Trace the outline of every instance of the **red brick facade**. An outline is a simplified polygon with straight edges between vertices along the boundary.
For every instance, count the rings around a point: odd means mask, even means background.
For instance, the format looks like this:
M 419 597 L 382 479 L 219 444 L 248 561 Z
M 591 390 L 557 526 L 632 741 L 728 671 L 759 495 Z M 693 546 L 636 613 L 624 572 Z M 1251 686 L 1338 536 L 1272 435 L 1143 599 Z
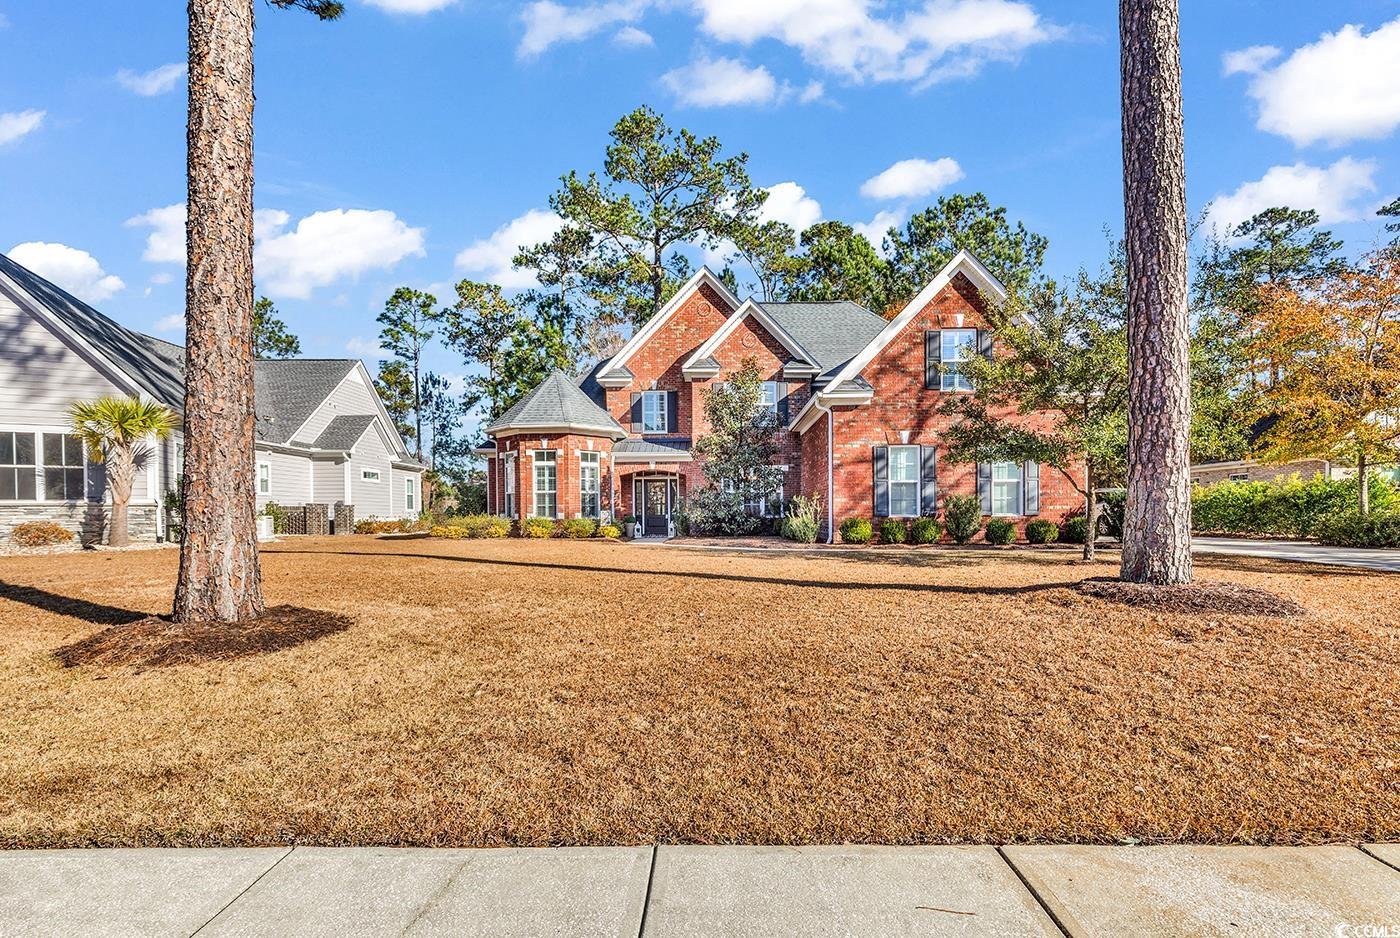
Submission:
M 925 388 L 925 333 L 930 330 L 984 327 L 983 300 L 972 282 L 959 272 L 859 373 L 873 389 L 872 400 L 858 406 L 836 406 L 829 438 L 828 419 L 823 413 L 800 434 L 785 427 L 781 432 L 779 464 L 786 466 L 783 497 L 804 493 L 827 501 L 831 485 L 831 513 L 838 525 L 845 517 L 874 517 L 873 451 L 876 446 L 915 444 L 940 448 L 937 484 L 939 510 L 948 494 L 977 494 L 976 466 L 951 464 L 942 458 L 943 437 L 952 419 L 938 412 L 947 392 Z M 786 399 L 781 411 L 789 423 L 801 413 L 811 394 L 808 382 L 783 379 L 783 367 L 794 356 L 753 317 L 746 317 L 711 355 L 721 366 L 718 376 L 692 380 L 682 374 L 682 365 L 723 325 L 735 309 L 720 292 L 702 284 L 622 363 L 634 376 L 628 387 L 605 390 L 606 409 L 632 436 L 655 441 L 695 441 L 706 434 L 702 394 L 716 382 L 727 380 L 748 358 L 757 362 L 764 380 L 777 382 Z M 507 455 L 514 452 L 516 511 L 533 514 L 533 452 L 542 448 L 557 452 L 558 480 L 557 517 L 575 517 L 580 513 L 579 452 L 601 453 L 601 514 L 617 517 L 635 513 L 633 482 L 643 476 L 672 478 L 680 501 L 705 484 L 698 462 L 614 462 L 611 439 L 578 435 L 547 437 L 522 433 L 496 439 L 500 452 L 488 460 L 488 509 L 505 514 L 503 474 Z M 1038 516 L 1058 521 L 1082 508 L 1082 497 L 1056 469 L 1040 468 Z M 673 425 L 661 434 L 646 434 L 633 427 L 632 395 L 652 389 L 674 393 Z M 1012 518 L 1022 530 L 1028 518 Z M 835 458 L 828 464 L 828 446 Z M 1054 420 L 1049 414 L 1035 422 Z

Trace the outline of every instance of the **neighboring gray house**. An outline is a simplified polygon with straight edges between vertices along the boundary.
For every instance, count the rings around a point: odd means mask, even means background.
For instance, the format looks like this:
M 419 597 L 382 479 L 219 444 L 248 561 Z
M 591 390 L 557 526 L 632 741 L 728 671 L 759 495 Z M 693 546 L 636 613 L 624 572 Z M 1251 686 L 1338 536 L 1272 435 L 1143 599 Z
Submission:
M 0 254 L 0 541 L 21 520 L 55 519 L 90 539 L 102 528 L 110 499 L 101 465 L 87 463 L 68 431 L 68 408 L 72 401 L 125 393 L 166 404 L 179 415 L 183 408 L 183 347 L 129 330 L 32 272 Z M 360 360 L 291 359 L 258 361 L 256 367 L 257 459 L 257 503 L 260 510 L 269 500 L 287 506 L 314 504 L 352 503 L 357 518 L 415 517 L 420 511 L 422 466 L 413 460 L 374 389 L 371 377 Z M 167 441 L 154 445 L 139 465 L 129 512 L 133 540 L 154 540 L 164 535 L 163 495 L 174 488 L 183 462 L 182 438 L 178 431 Z

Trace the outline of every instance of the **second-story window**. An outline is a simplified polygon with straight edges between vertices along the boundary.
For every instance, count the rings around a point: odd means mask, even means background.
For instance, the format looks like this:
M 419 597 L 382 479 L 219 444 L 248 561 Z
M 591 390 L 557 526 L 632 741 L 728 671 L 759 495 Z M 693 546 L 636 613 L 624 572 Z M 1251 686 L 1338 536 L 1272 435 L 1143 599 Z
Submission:
M 971 380 L 962 371 L 961 365 L 975 354 L 977 341 L 977 329 L 944 329 L 941 334 L 941 391 L 970 391 L 974 390 Z
M 667 421 L 667 391 L 647 391 L 642 394 L 642 428 L 644 433 L 665 433 L 670 431 Z
M 779 386 L 777 382 L 767 381 L 762 383 L 761 402 L 761 409 L 771 414 L 774 420 L 778 419 L 779 409 Z

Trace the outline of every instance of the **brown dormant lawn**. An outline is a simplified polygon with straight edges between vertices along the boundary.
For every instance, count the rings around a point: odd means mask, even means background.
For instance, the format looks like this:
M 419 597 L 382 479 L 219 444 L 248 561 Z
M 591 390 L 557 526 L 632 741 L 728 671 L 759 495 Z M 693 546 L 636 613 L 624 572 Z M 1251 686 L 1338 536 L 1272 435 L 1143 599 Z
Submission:
M 587 542 L 389 542 L 357 537 L 290 540 L 263 551 L 268 600 L 353 618 L 302 643 L 232 658 L 148 667 L 61 664 L 54 654 L 117 623 L 168 610 L 177 560 L 173 550 L 0 558 L 0 847 L 111 844 L 517 844 L 1140 841 L 1299 843 L 1400 837 L 1400 634 L 1400 576 L 1240 559 L 1203 561 L 1200 576 L 1269 589 L 1308 608 L 1300 618 L 1146 612 L 1077 593 L 1074 584 L 1115 568 L 1077 563 L 1072 552 L 923 549 L 849 555 L 699 551 Z

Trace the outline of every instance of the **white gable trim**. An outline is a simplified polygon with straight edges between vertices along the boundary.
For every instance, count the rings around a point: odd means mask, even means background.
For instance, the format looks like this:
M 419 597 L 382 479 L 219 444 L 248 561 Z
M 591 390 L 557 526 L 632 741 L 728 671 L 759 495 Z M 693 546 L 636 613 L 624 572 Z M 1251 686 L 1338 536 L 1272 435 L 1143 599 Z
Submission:
M 599 372 L 600 377 L 622 367 L 669 319 L 701 286 L 707 285 L 721 296 L 733 311 L 743 305 L 706 266 L 702 266 L 651 319 L 644 324 Z
M 1007 298 L 1006 286 L 966 249 L 961 249 L 953 258 L 871 341 L 834 376 L 828 386 L 836 387 L 858 375 L 898 335 L 904 330 L 912 319 L 948 285 L 958 273 L 963 273 L 972 283 L 999 303 Z
M 697 362 L 713 355 L 723 341 L 733 334 L 746 317 L 752 316 L 796 358 L 809 365 L 815 366 L 812 356 L 793 338 L 758 304 L 751 299 L 746 301 L 727 319 L 723 325 L 690 356 L 682 366 L 683 374 L 690 378 L 692 371 L 697 374 L 708 371 L 694 367 Z
M 358 374 L 365 383 L 378 409 L 381 425 L 381 434 L 386 436 L 385 442 L 387 447 L 403 458 L 411 458 L 412 456 L 383 404 L 382 400 L 362 360 L 356 360 L 354 365 L 312 410 L 298 428 L 287 439 L 295 440 L 308 423 L 316 416 L 330 398 L 335 395 L 347 380 L 353 375 Z

